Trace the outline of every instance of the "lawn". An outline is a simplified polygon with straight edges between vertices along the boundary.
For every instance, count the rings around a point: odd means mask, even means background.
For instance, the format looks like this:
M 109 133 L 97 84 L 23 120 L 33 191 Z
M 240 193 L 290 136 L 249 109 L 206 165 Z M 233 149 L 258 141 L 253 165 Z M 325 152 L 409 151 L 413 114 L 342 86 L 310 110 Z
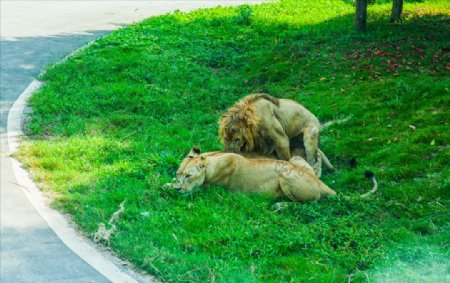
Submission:
M 41 78 L 47 84 L 28 101 L 34 111 L 29 115 L 26 128 L 27 136 L 17 155 L 43 190 L 54 197 L 53 205 L 64 213 L 68 213 L 85 235 L 92 238 L 100 223 L 107 223 L 112 213 L 125 201 L 125 213 L 119 219 L 109 245 L 119 256 L 163 281 L 274 282 L 332 282 L 375 280 L 374 270 L 382 270 L 394 261 L 417 262 L 429 248 L 444 261 L 450 257 L 449 129 L 450 3 L 446 1 L 426 1 L 422 3 L 406 3 L 403 21 L 397 24 L 388 24 L 390 3 L 369 6 L 367 35 L 353 33 L 354 7 L 346 1 L 312 0 L 298 1 L 288 0 L 255 6 L 209 9 L 150 18 L 107 35 L 59 64 L 49 67 Z M 234 193 L 219 187 L 204 188 L 190 195 L 180 195 L 162 186 L 174 177 L 178 164 L 193 145 L 201 145 L 203 152 L 222 149 L 217 136 L 218 117 L 238 99 L 252 92 L 266 92 L 275 96 L 294 99 L 310 109 L 323 123 L 337 119 L 345 119 L 325 129 L 321 136 L 321 148 L 338 170 L 325 172 L 321 179 L 339 194 L 319 202 L 291 203 L 281 209 L 276 203 L 287 199 L 275 199 L 262 195 Z M 370 198 L 362 199 L 358 196 L 371 188 L 371 182 L 364 178 L 364 170 L 373 170 L 380 184 L 379 191 Z M 350 166 L 349 161 L 356 157 L 357 166 Z

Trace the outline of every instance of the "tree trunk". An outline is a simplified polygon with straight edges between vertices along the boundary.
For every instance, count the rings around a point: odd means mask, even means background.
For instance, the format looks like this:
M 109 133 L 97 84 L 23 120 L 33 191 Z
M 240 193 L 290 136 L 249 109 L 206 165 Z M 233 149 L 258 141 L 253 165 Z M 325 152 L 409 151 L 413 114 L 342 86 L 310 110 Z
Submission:
M 367 0 L 357 0 L 356 3 L 356 7 L 355 26 L 355 30 L 358 32 L 364 32 L 366 31 L 367 11 Z
M 391 15 L 390 22 L 395 22 L 399 20 L 401 16 L 403 7 L 403 0 L 393 0 L 393 3 Z

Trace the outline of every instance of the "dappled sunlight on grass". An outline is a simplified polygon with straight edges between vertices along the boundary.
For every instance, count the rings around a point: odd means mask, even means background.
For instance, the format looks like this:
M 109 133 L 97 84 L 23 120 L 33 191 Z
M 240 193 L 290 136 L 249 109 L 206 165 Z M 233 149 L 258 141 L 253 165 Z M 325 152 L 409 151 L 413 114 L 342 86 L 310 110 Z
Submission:
M 449 212 L 448 180 L 449 137 L 447 115 L 448 95 L 449 5 L 441 1 L 405 5 L 406 16 L 402 23 L 388 25 L 389 5 L 374 5 L 369 8 L 369 34 L 353 34 L 353 7 L 341 1 L 282 1 L 253 7 L 221 8 L 151 18 L 100 39 L 65 62 L 50 68 L 42 77 L 47 85 L 29 100 L 33 109 L 27 129 L 30 139 L 23 144 L 19 156 L 43 188 L 57 192 L 54 205 L 69 213 L 86 234 L 92 235 L 100 222 L 105 222 L 124 199 L 126 209 L 110 242 L 112 248 L 121 256 L 165 281 L 220 281 L 235 282 L 323 281 L 366 280 L 367 270 L 386 256 L 394 246 L 419 238 L 425 242 L 440 247 L 448 235 L 446 228 Z M 345 121 L 326 128 L 321 137 L 321 148 L 338 170 L 324 173 L 323 181 L 337 191 L 339 195 L 322 201 L 299 204 L 289 203 L 281 210 L 276 203 L 287 200 L 232 192 L 219 187 L 202 188 L 190 195 L 181 195 L 164 187 L 175 175 L 178 164 L 192 145 L 200 145 L 204 152 L 221 149 L 217 135 L 217 122 L 221 113 L 238 99 L 252 92 L 267 92 L 275 96 L 295 99 L 315 113 L 323 123 L 337 118 Z M 358 197 L 373 185 L 363 176 L 366 169 L 374 171 L 380 184 L 379 192 L 367 200 Z M 348 164 L 351 158 L 358 160 L 356 169 Z

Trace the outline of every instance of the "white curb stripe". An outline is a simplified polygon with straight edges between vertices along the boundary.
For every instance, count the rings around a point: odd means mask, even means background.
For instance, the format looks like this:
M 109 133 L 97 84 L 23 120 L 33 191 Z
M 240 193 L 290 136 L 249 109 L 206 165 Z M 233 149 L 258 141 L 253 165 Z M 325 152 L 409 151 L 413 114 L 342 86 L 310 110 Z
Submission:
M 33 80 L 17 99 L 12 106 L 9 111 L 7 121 L 7 132 L 9 152 L 12 154 L 18 150 L 19 143 L 17 138 L 23 134 L 21 128 L 22 114 L 26 106 L 26 102 L 31 95 L 43 85 L 42 83 L 36 80 Z
M 86 242 L 70 225 L 64 217 L 57 211 L 47 206 L 44 197 L 26 172 L 15 158 L 11 158 L 13 168 L 16 179 L 19 185 L 23 187 L 24 193 L 37 211 L 61 240 L 64 244 L 105 277 L 113 282 L 138 282 L 121 270 L 93 247 Z M 17 151 L 19 144 L 19 137 L 24 134 L 21 130 L 22 115 L 25 108 L 27 99 L 38 89 L 43 85 L 40 81 L 34 80 L 17 99 L 9 111 L 7 123 L 7 132 L 9 148 L 11 154 Z

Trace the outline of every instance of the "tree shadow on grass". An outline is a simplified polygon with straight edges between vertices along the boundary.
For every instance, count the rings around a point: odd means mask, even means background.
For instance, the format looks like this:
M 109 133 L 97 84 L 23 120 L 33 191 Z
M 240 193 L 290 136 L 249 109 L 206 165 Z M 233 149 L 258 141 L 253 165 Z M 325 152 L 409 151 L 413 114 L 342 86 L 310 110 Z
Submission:
M 118 140 L 123 137 L 131 150 L 111 149 L 107 154 L 113 157 L 99 167 L 132 163 L 125 170 L 99 176 L 89 184 L 79 184 L 70 188 L 72 192 L 62 203 L 87 230 L 95 230 L 96 220 L 108 218 L 120 202 L 128 198 L 124 219 L 112 244 L 125 257 L 165 279 L 176 280 L 178 274 L 200 282 L 215 274 L 226 281 L 233 272 L 249 280 L 265 280 L 280 281 L 321 275 L 322 280 L 345 280 L 347 275 L 366 269 L 383 254 L 384 242 L 390 240 L 386 222 L 400 213 L 398 208 L 381 198 L 364 203 L 342 199 L 332 199 L 317 203 L 301 204 L 277 214 L 271 210 L 272 202 L 263 197 L 235 194 L 223 190 L 200 192 L 186 198 L 160 188 L 174 173 L 174 160 L 180 159 L 191 145 L 185 141 L 205 141 L 206 151 L 218 146 L 216 138 L 216 119 L 225 108 L 242 96 L 251 92 L 262 91 L 299 100 L 321 117 L 332 118 L 331 112 L 341 114 L 351 111 L 361 116 L 369 110 L 350 104 L 355 102 L 373 103 L 366 95 L 343 94 L 339 97 L 342 109 L 334 109 L 333 88 L 345 83 L 358 84 L 374 70 L 364 68 L 381 46 L 395 49 L 400 40 L 410 40 L 412 30 L 415 36 L 413 40 L 425 45 L 430 34 L 438 37 L 438 45 L 445 37 L 448 18 L 435 16 L 397 25 L 388 25 L 388 14 L 372 21 L 373 32 L 363 35 L 353 34 L 353 15 L 347 14 L 313 25 L 296 26 L 283 23 L 256 21 L 229 17 L 183 21 L 173 17 L 161 17 L 148 20 L 145 25 L 132 27 L 127 31 L 107 39 L 95 48 L 123 48 L 124 54 L 134 53 L 145 62 L 152 63 L 150 55 L 156 56 L 158 63 L 133 73 L 133 69 L 114 58 L 103 57 L 118 78 L 128 85 L 152 85 L 161 99 L 169 97 L 175 104 L 152 100 L 146 101 L 132 100 L 127 104 L 104 104 L 94 118 L 100 118 L 115 112 L 133 114 L 139 105 L 142 112 L 139 121 L 127 120 L 110 132 L 103 127 L 96 127 L 107 139 Z M 355 173 L 349 172 L 336 183 L 345 194 L 366 189 L 365 180 Z M 169 131 L 171 122 L 190 130 L 198 124 L 192 123 L 193 112 L 200 117 L 196 121 L 205 131 Z M 363 147 L 357 140 L 357 146 L 341 143 L 337 155 L 353 154 Z M 138 127 L 159 126 L 159 132 L 133 133 Z M 92 112 L 86 114 L 81 107 L 76 113 L 88 122 L 95 123 Z M 325 148 L 339 142 L 339 134 L 331 135 Z M 358 121 L 348 127 L 357 129 L 361 139 L 365 137 Z M 100 76 L 91 86 L 111 84 Z M 326 80 L 339 71 L 344 74 L 331 83 Z M 383 145 L 375 144 L 368 148 L 375 152 Z M 387 79 L 395 79 L 394 73 L 382 74 Z M 112 95 L 105 86 L 105 101 Z M 139 166 L 144 159 L 150 160 L 148 166 Z M 154 135 L 149 144 L 143 144 L 149 135 Z M 87 135 L 81 128 L 75 135 Z M 150 212 L 147 219 L 140 212 Z M 216 84 L 207 84 L 207 80 L 215 80 Z M 219 82 L 230 85 L 226 89 Z M 274 273 L 274 265 L 279 273 Z

